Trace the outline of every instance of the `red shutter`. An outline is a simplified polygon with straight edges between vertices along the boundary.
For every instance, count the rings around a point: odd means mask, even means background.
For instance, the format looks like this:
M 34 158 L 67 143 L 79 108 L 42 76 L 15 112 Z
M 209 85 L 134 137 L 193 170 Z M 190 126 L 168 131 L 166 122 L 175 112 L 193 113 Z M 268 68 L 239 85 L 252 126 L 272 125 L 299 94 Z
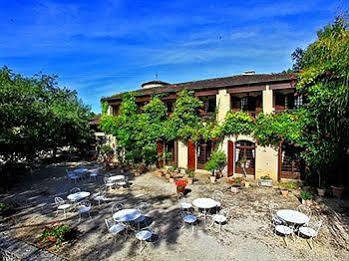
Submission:
M 194 141 L 188 140 L 187 147 L 188 145 L 188 169 L 191 170 L 195 170 L 195 154 L 196 156 L 195 147 L 195 143 L 192 142 Z
M 163 167 L 164 163 L 162 157 L 164 150 L 164 146 L 163 142 L 159 141 L 157 143 L 157 153 L 159 157 L 158 160 L 158 167 L 161 168 Z
M 228 141 L 228 176 L 230 176 L 234 174 L 234 161 L 235 157 L 234 152 L 234 142 L 230 141 Z

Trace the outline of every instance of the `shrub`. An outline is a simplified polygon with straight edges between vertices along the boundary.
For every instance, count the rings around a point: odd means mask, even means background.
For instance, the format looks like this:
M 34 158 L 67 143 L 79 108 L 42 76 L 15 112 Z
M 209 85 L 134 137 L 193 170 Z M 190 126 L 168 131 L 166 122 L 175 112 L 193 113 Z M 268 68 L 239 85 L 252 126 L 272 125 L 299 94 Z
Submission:
M 205 168 L 207 170 L 212 172 L 212 174 L 216 171 L 222 172 L 224 168 L 226 165 L 226 161 L 227 161 L 225 153 L 221 151 L 216 151 L 212 153 L 210 160 L 206 163 Z
M 14 206 L 8 203 L 2 202 L 0 202 L 0 216 L 4 217 L 7 216 L 12 215 L 10 214 L 14 213 Z
M 311 200 L 312 198 L 312 196 L 310 192 L 305 191 L 301 191 L 300 194 L 300 198 L 303 200 Z
M 50 226 L 46 227 L 40 236 L 39 241 L 40 244 L 55 243 L 57 247 L 62 246 L 60 245 L 64 242 L 70 241 L 76 238 L 78 233 L 78 232 L 75 228 L 71 228 L 69 225 L 65 224 L 60 224 L 62 225 L 54 226 Z

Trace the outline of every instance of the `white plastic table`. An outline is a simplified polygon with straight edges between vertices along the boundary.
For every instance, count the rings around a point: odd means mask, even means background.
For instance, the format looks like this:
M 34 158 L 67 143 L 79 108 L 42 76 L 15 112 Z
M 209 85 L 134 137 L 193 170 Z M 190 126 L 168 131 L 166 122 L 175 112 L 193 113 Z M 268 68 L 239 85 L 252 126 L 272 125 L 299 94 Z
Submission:
M 79 201 L 86 198 L 90 196 L 90 192 L 82 191 L 81 192 L 73 193 L 74 194 L 69 194 L 67 197 L 67 199 L 74 202 Z
M 210 209 L 216 207 L 218 204 L 218 202 L 210 198 L 200 198 L 193 200 L 193 202 L 192 202 L 194 206 L 200 209 Z
M 114 182 L 121 181 L 125 179 L 125 176 L 121 175 L 115 175 L 117 176 L 112 176 L 108 177 L 108 179 L 110 182 Z
M 77 174 L 84 174 L 88 172 L 88 169 L 84 168 L 78 168 L 73 171 L 73 172 Z
M 306 223 L 309 222 L 310 218 L 306 215 L 298 211 L 293 210 L 289 209 L 284 209 L 276 212 L 276 215 L 283 220 L 289 223 L 292 223 L 297 225 L 301 225 Z
M 139 210 L 135 209 L 123 209 L 113 214 L 113 218 L 115 221 L 124 222 L 129 222 L 134 221 L 139 218 L 142 214 Z

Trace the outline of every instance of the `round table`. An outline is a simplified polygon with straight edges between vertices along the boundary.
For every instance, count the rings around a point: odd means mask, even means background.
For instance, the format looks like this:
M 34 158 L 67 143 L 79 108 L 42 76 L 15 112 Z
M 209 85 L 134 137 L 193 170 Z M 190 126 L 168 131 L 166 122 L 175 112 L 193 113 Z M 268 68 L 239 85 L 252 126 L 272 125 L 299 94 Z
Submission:
M 112 176 L 108 177 L 108 179 L 110 182 L 114 182 L 124 180 L 125 178 L 125 176 L 121 175 L 114 175 L 116 176 Z
M 218 206 L 218 202 L 210 198 L 200 198 L 193 200 L 193 202 L 192 202 L 194 206 L 200 209 L 210 209 Z
M 123 209 L 113 214 L 113 218 L 115 221 L 124 222 L 129 222 L 137 220 L 142 214 L 139 210 L 135 209 Z
M 72 193 L 74 194 L 69 194 L 67 197 L 67 199 L 74 202 L 79 201 L 86 198 L 90 196 L 90 192 L 80 191 L 82 192 Z
M 289 209 L 284 209 L 276 212 L 276 215 L 283 220 L 289 223 L 292 223 L 297 225 L 301 225 L 306 223 L 309 222 L 310 218 L 306 215 L 298 211 L 293 210 Z
M 73 172 L 77 174 L 84 174 L 88 172 L 88 169 L 84 168 L 78 168 L 73 171 Z

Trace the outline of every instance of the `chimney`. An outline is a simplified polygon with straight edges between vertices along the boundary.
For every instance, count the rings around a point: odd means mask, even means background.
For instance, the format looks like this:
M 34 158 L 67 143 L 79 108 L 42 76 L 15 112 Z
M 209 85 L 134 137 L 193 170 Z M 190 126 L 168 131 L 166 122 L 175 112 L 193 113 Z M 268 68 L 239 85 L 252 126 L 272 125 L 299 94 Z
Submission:
M 246 71 L 242 74 L 245 75 L 255 75 L 255 71 L 251 70 L 252 71 Z

